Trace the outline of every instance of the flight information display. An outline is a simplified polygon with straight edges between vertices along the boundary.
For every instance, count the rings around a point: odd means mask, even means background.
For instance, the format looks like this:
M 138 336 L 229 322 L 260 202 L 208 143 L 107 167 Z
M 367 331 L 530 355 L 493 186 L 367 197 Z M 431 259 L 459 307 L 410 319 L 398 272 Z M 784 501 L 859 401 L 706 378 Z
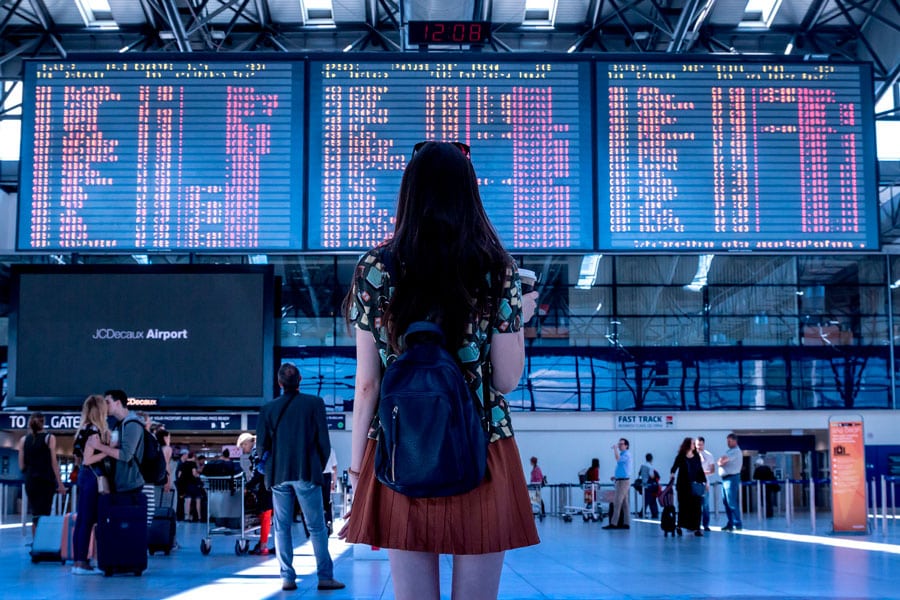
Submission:
M 599 247 L 605 250 L 778 251 L 878 249 L 874 135 L 870 71 L 862 64 L 754 63 L 609 62 L 597 64 L 598 99 L 598 151 Z
M 512 250 L 583 250 L 593 248 L 593 208 L 590 85 L 590 68 L 587 62 L 537 60 L 532 62 L 435 60 L 359 61 L 343 58 L 339 61 L 310 61 L 309 189 L 308 246 L 314 250 L 366 249 L 391 236 L 400 180 L 415 144 L 424 140 L 458 141 L 469 145 L 485 209 L 505 245 Z
M 371 247 L 392 236 L 400 178 L 418 141 L 458 141 L 469 145 L 485 208 L 506 247 L 517 252 L 568 252 L 871 251 L 879 248 L 872 68 L 869 64 L 701 59 L 640 61 L 637 56 L 518 55 L 499 59 L 483 53 L 240 56 L 170 55 L 92 55 L 65 61 L 26 61 L 16 246 L 26 252 L 352 252 Z
M 125 251 L 291 249 L 301 245 L 302 217 L 303 63 L 254 60 L 122 60 L 117 55 L 106 62 L 26 62 L 17 247 L 21 250 Z

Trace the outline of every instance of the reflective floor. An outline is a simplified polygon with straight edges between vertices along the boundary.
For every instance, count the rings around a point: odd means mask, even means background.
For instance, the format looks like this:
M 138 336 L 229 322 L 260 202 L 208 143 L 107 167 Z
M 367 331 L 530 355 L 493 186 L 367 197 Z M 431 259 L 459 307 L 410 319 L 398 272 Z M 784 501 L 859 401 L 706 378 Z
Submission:
M 543 541 L 540 545 L 507 553 L 500 591 L 502 599 L 699 598 L 729 598 L 738 600 L 754 598 L 900 598 L 900 521 L 889 519 L 884 527 L 881 520 L 868 536 L 830 536 L 830 521 L 819 519 L 814 536 L 809 518 L 788 525 L 782 518 L 762 522 L 750 517 L 741 533 L 722 533 L 715 528 L 703 537 L 665 538 L 655 521 L 634 521 L 630 530 L 602 530 L 600 524 L 549 517 L 537 525 Z M 0 531 L 0 596 L 7 598 L 53 598 L 106 599 L 141 598 L 247 600 L 277 597 L 393 599 L 388 562 L 364 548 L 355 550 L 332 536 L 330 546 L 335 562 L 335 576 L 347 584 L 345 591 L 318 592 L 310 543 L 298 544 L 295 554 L 299 590 L 282 593 L 276 560 L 272 557 L 235 556 L 235 536 L 213 536 L 211 553 L 204 557 L 198 548 L 206 534 L 206 524 L 178 523 L 178 539 L 182 546 L 169 556 L 153 555 L 143 576 L 123 575 L 110 578 L 70 575 L 70 567 L 54 563 L 31 564 L 28 554 L 31 533 L 24 534 L 21 525 L 3 525 Z M 442 563 L 443 596 L 449 599 L 450 561 L 446 557 Z M 294 539 L 306 542 L 300 531 Z

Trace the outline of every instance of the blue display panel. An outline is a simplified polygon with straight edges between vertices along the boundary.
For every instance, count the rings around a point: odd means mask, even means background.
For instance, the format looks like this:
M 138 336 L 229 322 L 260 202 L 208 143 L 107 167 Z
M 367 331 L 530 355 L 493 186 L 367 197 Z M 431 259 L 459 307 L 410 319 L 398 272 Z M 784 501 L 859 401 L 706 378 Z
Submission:
M 702 251 L 829 251 L 878 249 L 878 234 L 871 68 L 861 64 L 624 62 L 597 63 L 598 151 L 599 246 L 601 250 Z
M 370 248 L 390 236 L 401 175 L 416 143 L 425 140 L 461 141 L 470 145 L 484 206 L 505 245 L 512 250 L 586 250 L 594 247 L 590 81 L 590 62 L 542 59 L 525 61 L 443 58 L 428 61 L 406 55 L 396 60 L 361 60 L 357 58 L 310 62 L 309 186 L 308 247 L 313 250 L 341 250 Z
M 167 57 L 66 62 L 26 62 L 17 246 L 18 250 L 121 251 L 292 249 L 301 247 L 301 226 L 303 78 L 302 63 L 260 60 L 176 59 Z

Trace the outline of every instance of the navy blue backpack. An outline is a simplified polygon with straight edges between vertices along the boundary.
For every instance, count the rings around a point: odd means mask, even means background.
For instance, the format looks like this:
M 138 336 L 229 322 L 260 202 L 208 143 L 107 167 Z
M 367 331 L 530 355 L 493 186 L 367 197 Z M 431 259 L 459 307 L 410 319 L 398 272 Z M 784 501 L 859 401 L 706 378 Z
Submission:
M 479 407 L 468 386 L 458 363 L 445 347 L 445 337 L 440 327 L 428 320 L 411 323 L 405 335 L 406 350 L 386 367 L 382 383 L 378 412 L 382 430 L 378 438 L 375 460 L 375 475 L 381 483 L 398 492 L 411 497 L 444 497 L 465 493 L 479 486 L 485 475 L 488 437 L 482 423 Z

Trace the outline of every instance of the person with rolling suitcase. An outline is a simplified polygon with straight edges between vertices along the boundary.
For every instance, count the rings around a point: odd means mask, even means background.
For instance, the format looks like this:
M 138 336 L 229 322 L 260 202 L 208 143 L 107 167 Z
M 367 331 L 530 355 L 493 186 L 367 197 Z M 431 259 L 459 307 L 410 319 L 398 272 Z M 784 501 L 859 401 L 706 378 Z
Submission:
M 158 426 L 154 433 L 167 468 L 166 480 L 164 484 L 155 486 L 154 495 L 156 499 L 149 524 L 148 535 L 148 550 L 151 556 L 159 550 L 168 556 L 177 545 L 175 538 L 176 530 L 176 492 L 172 483 L 174 479 L 171 467 L 172 448 L 171 443 L 171 435 L 164 427 Z
M 29 419 L 30 433 L 22 437 L 17 444 L 19 469 L 25 476 L 25 488 L 32 515 L 32 535 L 36 535 L 37 526 L 41 516 L 50 516 L 54 494 L 66 495 L 67 490 L 62 481 L 56 455 L 56 436 L 44 430 L 45 418 L 42 412 L 34 412 Z
M 98 568 L 107 576 L 117 573 L 128 572 L 140 575 L 147 567 L 148 528 L 147 523 L 147 499 L 142 489 L 145 483 L 139 464 L 143 453 L 144 437 L 144 421 L 127 407 L 127 396 L 123 390 L 109 390 L 105 395 L 109 415 L 118 420 L 111 445 L 104 444 L 95 437 L 88 439 L 87 446 L 115 460 L 114 492 L 100 496 L 96 534 Z

